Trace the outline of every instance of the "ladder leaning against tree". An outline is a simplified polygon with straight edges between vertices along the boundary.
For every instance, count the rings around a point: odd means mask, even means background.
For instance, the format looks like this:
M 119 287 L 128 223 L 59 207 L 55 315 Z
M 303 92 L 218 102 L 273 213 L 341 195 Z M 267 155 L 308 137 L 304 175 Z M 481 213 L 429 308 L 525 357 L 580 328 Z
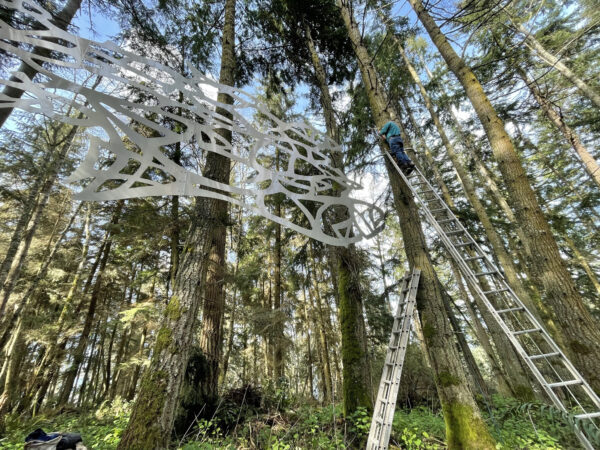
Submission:
M 389 153 L 385 153 L 411 191 L 427 221 L 437 233 L 441 240 L 474 292 L 489 310 L 554 405 L 570 421 L 576 435 L 584 447 L 589 450 L 595 449 L 592 442 L 597 441 L 600 434 L 600 399 L 548 333 L 510 287 L 501 272 L 457 218 L 423 175 L 416 167 L 408 177 L 403 173 Z M 380 434 L 382 439 L 371 442 L 371 436 L 376 430 L 376 418 L 380 416 L 379 409 L 384 375 L 381 382 L 367 447 L 371 449 L 386 449 L 388 444 L 396 398 L 388 397 L 384 416 L 386 426 Z M 394 387 L 397 395 L 402 361 L 400 365 Z M 392 334 L 393 341 L 396 328 L 396 317 Z M 386 357 L 385 376 L 388 360 Z M 392 348 L 390 343 L 388 358 Z
M 405 355 L 409 339 L 412 317 L 415 311 L 416 296 L 420 275 L 420 269 L 415 268 L 403 278 L 400 291 L 401 295 L 393 325 L 392 331 L 383 369 L 367 444 L 367 450 L 378 450 L 387 448 L 390 436 L 395 407 Z

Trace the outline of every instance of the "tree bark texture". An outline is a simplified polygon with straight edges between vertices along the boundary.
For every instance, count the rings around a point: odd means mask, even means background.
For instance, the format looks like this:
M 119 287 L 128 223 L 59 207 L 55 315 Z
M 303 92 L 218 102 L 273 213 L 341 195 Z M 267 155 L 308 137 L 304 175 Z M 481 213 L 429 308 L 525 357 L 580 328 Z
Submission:
M 151 363 L 143 378 L 130 420 L 119 444 L 118 449 L 138 450 L 161 449 L 169 446 L 178 398 L 189 356 L 198 311 L 207 288 L 207 271 L 211 268 L 217 271 L 211 274 L 213 286 L 222 288 L 222 269 L 224 261 L 225 227 L 228 207 L 221 201 L 201 197 L 197 200 L 187 241 L 180 256 L 180 264 L 173 288 L 173 294 L 165 311 L 154 347 Z M 227 0 L 225 6 L 225 23 L 223 33 L 220 83 L 233 85 L 235 73 L 235 0 Z M 205 344 L 203 350 L 210 363 L 216 365 L 214 380 L 218 383 L 218 365 L 221 348 L 221 322 L 223 314 L 223 303 L 213 303 L 209 312 L 205 310 L 204 321 L 210 321 L 210 334 L 203 332 Z M 204 176 L 218 180 L 229 179 L 229 159 L 211 152 L 208 156 Z M 227 94 L 219 93 L 217 100 L 231 105 L 234 101 Z M 231 143 L 231 130 L 218 129 L 219 134 Z M 225 115 L 225 110 L 217 108 L 218 113 Z

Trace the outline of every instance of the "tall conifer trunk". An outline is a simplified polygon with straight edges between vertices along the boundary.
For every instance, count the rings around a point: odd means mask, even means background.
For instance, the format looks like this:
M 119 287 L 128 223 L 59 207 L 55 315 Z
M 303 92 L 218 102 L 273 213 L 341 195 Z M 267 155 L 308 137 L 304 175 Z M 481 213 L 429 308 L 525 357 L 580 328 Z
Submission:
M 527 86 L 544 113 L 560 132 L 580 158 L 585 170 L 596 185 L 596 187 L 600 187 L 600 167 L 590 152 L 586 149 L 576 132 L 566 123 L 562 114 L 555 110 L 548 99 L 543 94 L 535 80 L 531 79 L 523 69 L 517 69 L 518 74 Z
M 173 294 L 165 310 L 154 347 L 151 363 L 143 378 L 130 420 L 119 444 L 118 449 L 163 449 L 169 446 L 174 419 L 174 415 L 194 333 L 197 314 L 207 287 L 206 276 L 208 268 L 213 269 L 211 281 L 215 287 L 222 282 L 221 272 L 224 262 L 224 228 L 227 221 L 227 207 L 220 200 L 198 197 L 196 201 L 188 238 L 180 255 L 180 263 L 173 288 Z M 226 0 L 222 47 L 220 84 L 234 85 L 235 67 L 235 0 Z M 210 364 L 217 367 L 213 372 L 215 387 L 218 380 L 218 364 L 221 347 L 221 336 L 222 304 L 215 303 L 207 314 L 206 308 L 204 319 L 210 321 L 210 336 L 203 331 L 205 345 L 204 352 Z M 203 176 L 216 180 L 229 180 L 229 158 L 209 152 Z M 233 104 L 233 99 L 225 93 L 219 93 L 217 100 L 224 104 Z M 217 129 L 218 134 L 229 142 L 233 139 L 231 130 Z M 232 115 L 225 108 L 217 107 L 216 112 L 231 119 Z
M 578 76 L 562 62 L 560 58 L 554 55 L 544 48 L 544 47 L 529 30 L 527 30 L 523 24 L 517 23 L 511 18 L 512 23 L 518 31 L 524 35 L 526 44 L 548 65 L 552 68 L 557 70 L 562 75 L 574 84 L 581 92 L 586 97 L 595 104 L 596 107 L 600 108 L 600 94 L 596 91 L 588 84 Z
M 454 341 L 453 331 L 447 318 L 442 297 L 442 288 L 429 257 L 427 247 L 420 223 L 420 217 L 409 188 L 396 172 L 390 162 L 386 158 L 386 166 L 390 180 L 396 209 L 398 213 L 407 256 L 411 267 L 421 269 L 421 276 L 417 299 L 417 307 L 419 312 L 425 343 L 434 374 L 437 390 L 442 406 L 447 431 L 446 436 L 449 448 L 463 448 L 494 449 L 495 445 L 467 384 L 464 370 L 455 346 L 447 344 Z M 380 128 L 389 120 L 398 120 L 397 114 L 391 106 L 383 85 L 372 64 L 372 60 L 363 42 L 352 13 L 349 0 L 337 0 L 345 24 L 356 54 L 376 126 Z
M 472 70 L 454 50 L 433 19 L 428 13 L 420 0 L 408 0 L 450 69 L 458 78 L 473 106 L 486 133 L 508 190 L 509 200 L 518 222 L 525 234 L 531 254 L 528 262 L 538 285 L 543 289 L 544 298 L 542 302 L 551 308 L 551 317 L 545 321 L 548 325 L 557 324 L 554 333 L 555 337 L 566 344 L 565 351 L 573 358 L 573 362 L 596 391 L 600 391 L 600 347 L 591 343 L 600 342 L 600 328 L 587 309 L 562 259 L 555 239 L 541 209 L 513 144 L 505 129 L 503 123 L 488 98 Z
M 352 414 L 359 407 L 372 408 L 372 393 L 363 310 L 362 297 L 360 286 L 360 272 L 356 264 L 358 260 L 355 246 L 331 248 L 330 254 L 334 259 L 339 303 L 339 321 L 341 326 L 343 371 L 342 375 L 343 407 L 345 416 Z M 328 135 L 339 144 L 340 140 L 338 126 L 335 118 L 333 104 L 326 78 L 325 72 L 314 44 L 309 27 L 305 25 L 307 45 L 310 53 L 316 80 L 320 91 L 320 101 L 323 108 Z M 331 156 L 334 164 L 338 169 L 344 170 L 342 156 L 338 153 Z

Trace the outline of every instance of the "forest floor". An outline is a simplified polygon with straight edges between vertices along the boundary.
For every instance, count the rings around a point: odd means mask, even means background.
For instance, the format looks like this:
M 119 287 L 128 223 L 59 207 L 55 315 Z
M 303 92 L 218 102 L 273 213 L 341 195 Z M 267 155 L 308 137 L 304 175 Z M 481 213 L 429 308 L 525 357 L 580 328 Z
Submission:
M 304 404 L 287 404 L 285 410 L 237 409 L 225 403 L 211 420 L 201 419 L 185 433 L 183 438 L 173 439 L 173 448 L 185 450 L 212 449 L 333 449 L 364 448 L 370 424 L 370 418 L 365 411 L 359 411 L 347 421 L 342 419 L 339 405 L 321 406 Z M 492 404 L 482 404 L 485 418 L 498 443 L 498 449 L 575 449 L 580 447 L 566 424 L 546 407 L 519 403 L 514 400 L 495 397 Z M 115 449 L 128 420 L 131 405 L 118 400 L 110 404 L 106 404 L 94 411 L 72 410 L 59 412 L 53 411 L 25 420 L 13 417 L 7 420 L 7 432 L 0 442 L 0 449 L 23 449 L 24 437 L 36 428 L 42 428 L 47 432 L 60 431 L 81 433 L 84 443 L 89 449 L 98 450 Z M 420 406 L 409 410 L 398 410 L 395 415 L 390 448 L 419 449 L 446 449 L 444 422 L 440 412 Z

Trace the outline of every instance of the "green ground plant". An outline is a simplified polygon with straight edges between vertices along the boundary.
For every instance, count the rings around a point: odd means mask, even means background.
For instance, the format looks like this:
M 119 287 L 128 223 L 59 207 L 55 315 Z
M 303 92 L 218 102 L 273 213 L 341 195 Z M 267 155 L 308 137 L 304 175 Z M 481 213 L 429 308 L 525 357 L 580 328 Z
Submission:
M 313 449 L 334 450 L 364 448 L 369 430 L 371 418 L 366 409 L 360 408 L 347 420 L 343 420 L 341 404 L 318 406 L 291 400 L 287 408 L 268 408 L 252 409 L 240 416 L 236 425 L 231 418 L 240 412 L 231 405 L 225 407 L 211 419 L 199 419 L 186 436 L 173 441 L 173 447 L 181 450 L 236 449 L 270 449 L 274 450 Z M 535 450 L 558 449 L 578 449 L 579 445 L 567 421 L 544 405 L 525 404 L 513 399 L 495 396 L 483 405 L 491 408 L 483 415 L 498 442 L 497 449 L 522 449 Z M 111 404 L 104 404 L 94 412 L 73 411 L 48 413 L 25 421 L 11 416 L 7 421 L 7 433 L 0 441 L 0 448 L 10 450 L 22 449 L 24 437 L 36 428 L 43 428 L 46 432 L 57 431 L 80 432 L 88 448 L 96 450 L 114 450 L 128 421 L 131 405 L 119 399 Z M 390 443 L 392 448 L 402 448 L 408 450 L 435 450 L 447 448 L 445 441 L 445 425 L 441 412 L 422 406 L 418 406 L 409 410 L 398 410 L 395 415 Z

